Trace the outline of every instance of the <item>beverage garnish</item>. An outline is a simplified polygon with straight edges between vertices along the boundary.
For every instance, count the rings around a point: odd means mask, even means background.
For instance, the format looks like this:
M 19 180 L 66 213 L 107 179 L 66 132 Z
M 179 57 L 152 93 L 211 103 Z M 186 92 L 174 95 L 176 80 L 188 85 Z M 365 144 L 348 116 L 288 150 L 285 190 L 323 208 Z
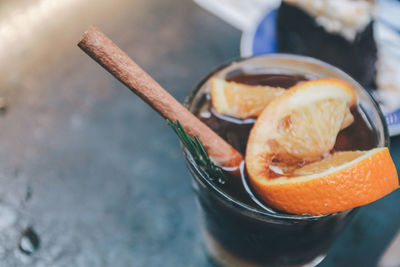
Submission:
M 340 130 L 350 125 L 354 121 L 349 109 L 356 104 L 356 96 L 351 86 L 341 80 L 330 78 L 324 78 L 305 82 L 292 87 L 270 102 L 260 115 L 251 131 L 247 145 L 245 162 L 248 174 L 252 185 L 258 196 L 266 203 L 276 208 L 290 213 L 318 215 L 342 211 L 370 203 L 390 193 L 399 186 L 396 169 L 387 148 L 376 148 L 365 151 L 355 151 L 337 152 L 333 151 L 337 135 Z
M 173 122 L 167 119 L 167 122 L 178 136 L 180 140 L 185 147 L 189 152 L 196 163 L 204 172 L 210 180 L 215 180 L 221 183 L 226 183 L 226 176 L 221 168 L 215 164 L 213 160 L 211 159 L 203 145 L 196 135 L 191 137 L 179 121 Z
M 227 81 L 220 78 L 212 78 L 211 83 L 211 98 L 213 107 L 215 111 L 221 114 L 239 118 L 242 119 L 257 117 L 261 112 L 269 103 L 271 101 L 285 91 L 285 88 L 259 85 L 249 85 L 232 81 Z
M 78 45 L 81 49 L 119 80 L 123 83 L 133 92 L 141 98 L 162 116 L 171 121 L 179 120 L 186 130 L 192 136 L 196 136 L 202 143 L 210 156 L 216 164 L 223 167 L 232 168 L 239 172 L 239 166 L 243 159 L 243 156 L 227 142 L 213 131 L 188 110 L 164 89 L 148 74 L 139 66 L 103 33 L 94 26 L 91 26 L 88 31 L 84 34 Z

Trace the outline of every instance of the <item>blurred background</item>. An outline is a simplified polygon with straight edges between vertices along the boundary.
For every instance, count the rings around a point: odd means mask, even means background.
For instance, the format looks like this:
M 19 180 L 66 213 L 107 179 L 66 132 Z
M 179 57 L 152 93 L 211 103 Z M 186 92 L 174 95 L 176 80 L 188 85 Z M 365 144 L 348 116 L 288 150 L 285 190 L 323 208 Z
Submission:
M 0 266 L 211 266 L 202 252 L 189 174 L 184 165 L 176 136 L 158 115 L 82 52 L 76 45 L 81 35 L 90 25 L 95 24 L 174 96 L 182 102 L 199 81 L 215 67 L 234 58 L 259 53 L 253 50 L 258 28 L 274 25 L 264 19 L 279 6 L 279 2 L 264 0 L 243 1 L 121 0 L 108 1 L 102 0 L 2 0 L 0 4 Z M 400 195 L 398 190 L 387 197 L 361 209 L 334 245 L 321 266 L 400 266 L 400 242 L 394 239 L 400 226 L 400 214 L 398 210 Z M 392 140 L 392 155 L 397 167 L 400 162 L 400 138 L 394 130 Z M 384 34 L 379 40 L 390 39 L 388 52 L 398 53 L 395 32 L 388 37 Z M 398 101 L 387 109 L 386 115 L 396 111 Z M 269 37 L 262 49 L 269 49 L 274 37 Z M 397 95 L 398 84 L 394 83 L 393 88 L 392 100 Z M 396 23 L 389 20 L 389 24 L 396 27 Z M 396 72 L 390 77 L 399 77 Z M 389 117 L 395 122 L 397 117 Z

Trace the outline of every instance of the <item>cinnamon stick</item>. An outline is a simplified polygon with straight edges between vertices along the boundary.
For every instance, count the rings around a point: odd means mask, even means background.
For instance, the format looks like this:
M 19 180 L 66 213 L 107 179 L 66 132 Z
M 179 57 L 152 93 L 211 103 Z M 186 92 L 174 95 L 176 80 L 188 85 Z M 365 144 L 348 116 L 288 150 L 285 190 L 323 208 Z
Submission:
M 189 134 L 193 136 L 197 136 L 202 142 L 210 156 L 218 165 L 231 168 L 238 167 L 243 158 L 241 154 L 189 111 L 172 96 L 166 91 L 149 75 L 104 34 L 92 25 L 84 35 L 78 44 L 81 49 L 102 66 L 115 77 L 128 87 L 133 92 L 146 102 L 162 116 L 172 121 L 179 120 Z

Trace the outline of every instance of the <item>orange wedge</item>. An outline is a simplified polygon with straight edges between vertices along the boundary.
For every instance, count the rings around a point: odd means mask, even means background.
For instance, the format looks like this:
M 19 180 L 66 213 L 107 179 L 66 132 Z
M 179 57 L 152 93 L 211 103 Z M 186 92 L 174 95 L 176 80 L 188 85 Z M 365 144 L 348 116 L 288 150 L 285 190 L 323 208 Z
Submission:
M 270 154 L 274 154 L 274 158 L 278 160 L 281 158 L 289 159 L 292 161 L 304 161 L 308 162 L 321 159 L 321 156 L 330 152 L 334 146 L 338 132 L 343 128 L 351 124 L 353 120 L 353 118 L 350 112 L 350 107 L 354 106 L 357 100 L 354 92 L 350 85 L 341 80 L 332 78 L 327 78 L 304 82 L 288 89 L 284 93 L 273 100 L 263 111 L 259 116 L 251 132 L 247 146 L 247 150 L 248 158 L 256 161 L 258 167 L 261 163 L 257 158 L 261 155 Z
M 313 163 L 299 169 L 294 172 L 292 177 L 281 177 L 274 179 L 263 179 L 259 177 L 253 177 L 251 181 L 259 197 L 264 201 L 277 209 L 296 214 L 306 214 L 319 215 L 332 213 L 349 209 L 370 203 L 388 194 L 398 188 L 399 184 L 396 169 L 387 148 L 378 148 L 367 151 L 338 152 L 327 158 L 319 162 Z
M 297 214 L 324 214 L 344 210 L 372 202 L 397 188 L 398 182 L 396 170 L 387 149 L 383 148 L 366 151 L 338 152 L 330 156 L 335 143 L 338 132 L 343 128 L 351 124 L 353 119 L 349 109 L 357 103 L 356 95 L 350 85 L 338 79 L 329 78 L 310 81 L 292 87 L 276 98 L 267 106 L 259 116 L 250 134 L 247 145 L 245 161 L 248 174 L 254 189 L 265 202 L 278 209 Z
M 256 85 L 248 85 L 234 82 L 230 82 L 219 78 L 213 78 L 211 81 L 211 98 L 213 107 L 215 111 L 221 114 L 243 119 L 257 117 L 270 101 L 285 91 L 285 89 L 276 87 Z

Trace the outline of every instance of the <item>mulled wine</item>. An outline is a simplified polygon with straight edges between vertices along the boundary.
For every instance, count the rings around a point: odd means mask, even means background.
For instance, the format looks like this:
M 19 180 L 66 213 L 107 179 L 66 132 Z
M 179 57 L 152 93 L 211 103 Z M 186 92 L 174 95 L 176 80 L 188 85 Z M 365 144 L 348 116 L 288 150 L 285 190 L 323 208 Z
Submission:
M 354 213 L 354 209 L 327 215 L 318 216 L 289 214 L 270 207 L 261 201 L 254 192 L 249 181 L 243 163 L 239 176 L 226 171 L 224 179 L 210 179 L 194 166 L 190 159 L 190 155 L 186 155 L 187 163 L 194 178 L 194 185 L 200 212 L 200 219 L 208 255 L 217 265 L 228 266 L 299 266 L 307 264 L 316 264 L 323 259 L 330 245 Z M 319 62 L 296 56 L 274 55 L 265 57 L 248 59 L 221 69 L 209 76 L 223 76 L 225 80 L 254 85 L 266 85 L 287 88 L 308 80 L 326 76 L 325 70 L 332 76 L 349 79 L 348 76 L 334 68 Z M 244 155 L 249 134 L 256 118 L 240 119 L 219 114 L 212 108 L 209 92 L 209 79 L 205 79 L 189 99 L 190 110 L 201 120 Z M 382 145 L 385 141 L 383 130 L 379 128 L 381 118 L 379 112 L 374 115 L 364 108 L 369 107 L 374 113 L 376 108 L 367 93 L 353 81 L 361 96 L 360 104 L 350 110 L 355 120 L 352 125 L 341 131 L 337 138 L 334 150 L 338 151 L 355 150 L 367 150 Z

